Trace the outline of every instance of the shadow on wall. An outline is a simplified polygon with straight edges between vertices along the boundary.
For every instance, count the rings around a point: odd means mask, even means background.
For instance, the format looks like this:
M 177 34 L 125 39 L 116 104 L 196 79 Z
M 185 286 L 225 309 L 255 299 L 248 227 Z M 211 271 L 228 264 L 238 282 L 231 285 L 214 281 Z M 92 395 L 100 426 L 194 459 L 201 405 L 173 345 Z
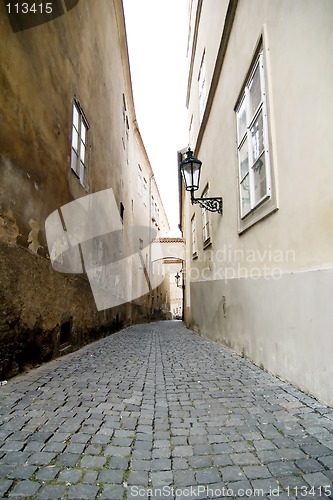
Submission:
M 14 376 L 21 372 L 62 355 L 76 350 L 85 345 L 107 336 L 133 323 L 143 323 L 155 319 L 165 319 L 162 313 L 156 310 L 152 318 L 149 310 L 141 305 L 130 303 L 104 311 L 97 311 L 88 280 L 81 275 L 63 274 L 53 270 L 48 260 L 40 257 L 16 245 L 11 245 L 0 240 L 0 381 Z

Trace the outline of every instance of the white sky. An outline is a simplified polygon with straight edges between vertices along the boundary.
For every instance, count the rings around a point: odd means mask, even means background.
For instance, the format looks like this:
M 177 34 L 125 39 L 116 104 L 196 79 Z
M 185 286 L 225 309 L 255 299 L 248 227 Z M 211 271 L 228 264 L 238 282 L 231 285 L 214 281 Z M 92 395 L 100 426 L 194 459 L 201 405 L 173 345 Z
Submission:
M 177 161 L 177 151 L 188 145 L 188 134 L 187 111 L 185 106 L 187 79 L 186 45 L 187 41 L 187 0 L 123 0 L 135 107 L 139 127 L 155 176 L 172 231 L 171 235 L 179 235 L 178 225 L 179 219 Z

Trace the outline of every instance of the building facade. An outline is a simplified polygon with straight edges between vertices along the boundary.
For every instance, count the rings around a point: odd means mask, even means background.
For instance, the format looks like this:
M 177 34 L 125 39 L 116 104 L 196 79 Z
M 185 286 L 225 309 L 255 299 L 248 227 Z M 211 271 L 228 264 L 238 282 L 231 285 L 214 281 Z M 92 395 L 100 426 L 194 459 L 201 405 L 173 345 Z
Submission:
M 159 234 L 165 236 L 170 228 L 139 131 L 134 108 L 122 0 L 102 2 L 71 1 L 66 2 L 68 12 L 34 13 L 24 16 L 21 4 L 9 4 L 16 11 L 8 12 L 8 5 L 0 5 L 0 127 L 0 310 L 0 378 L 10 377 L 27 366 L 47 360 L 76 348 L 133 322 L 145 321 L 152 317 L 164 317 L 169 311 L 169 280 L 161 273 L 152 286 L 149 258 L 150 242 Z M 100 302 L 99 289 L 114 299 Z M 113 225 L 112 236 L 101 233 Z M 141 170 L 143 186 L 139 187 L 138 174 Z M 57 2 L 46 4 L 55 9 Z M 92 204 L 98 212 L 89 211 Z
M 191 204 L 189 195 L 181 184 L 181 225 L 186 241 L 186 272 L 185 317 L 187 325 L 249 358 L 259 365 L 329 404 L 333 404 L 333 368 L 331 354 L 333 348 L 331 295 L 333 287 L 333 232 L 330 145 L 333 130 L 330 118 L 333 106 L 330 94 L 333 82 L 333 61 L 330 53 L 333 42 L 333 4 L 328 0 L 273 0 L 231 1 L 193 0 L 189 2 L 188 76 L 187 103 L 189 114 L 189 144 L 202 163 L 200 186 L 195 196 L 223 196 L 223 214 L 211 213 Z

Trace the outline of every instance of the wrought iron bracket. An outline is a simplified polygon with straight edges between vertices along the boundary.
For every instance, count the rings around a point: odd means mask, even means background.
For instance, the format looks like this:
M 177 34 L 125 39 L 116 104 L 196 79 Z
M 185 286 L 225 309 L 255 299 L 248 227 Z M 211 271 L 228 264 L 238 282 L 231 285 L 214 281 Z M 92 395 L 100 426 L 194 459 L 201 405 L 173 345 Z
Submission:
M 220 197 L 200 198 L 196 198 L 194 197 L 194 193 L 195 192 L 191 191 L 191 203 L 194 204 L 198 204 L 203 208 L 209 211 L 214 212 L 221 214 L 223 213 L 223 199 Z

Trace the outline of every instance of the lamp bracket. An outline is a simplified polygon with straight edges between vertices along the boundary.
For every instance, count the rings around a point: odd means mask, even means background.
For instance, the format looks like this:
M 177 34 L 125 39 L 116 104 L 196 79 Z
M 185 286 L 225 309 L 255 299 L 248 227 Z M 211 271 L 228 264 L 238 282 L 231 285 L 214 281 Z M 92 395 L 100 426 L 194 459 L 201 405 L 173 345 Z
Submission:
M 223 209 L 223 199 L 220 197 L 200 198 L 196 198 L 194 197 L 194 193 L 195 192 L 191 191 L 191 203 L 194 204 L 198 204 L 203 208 L 209 211 L 213 212 L 217 212 L 222 215 Z

